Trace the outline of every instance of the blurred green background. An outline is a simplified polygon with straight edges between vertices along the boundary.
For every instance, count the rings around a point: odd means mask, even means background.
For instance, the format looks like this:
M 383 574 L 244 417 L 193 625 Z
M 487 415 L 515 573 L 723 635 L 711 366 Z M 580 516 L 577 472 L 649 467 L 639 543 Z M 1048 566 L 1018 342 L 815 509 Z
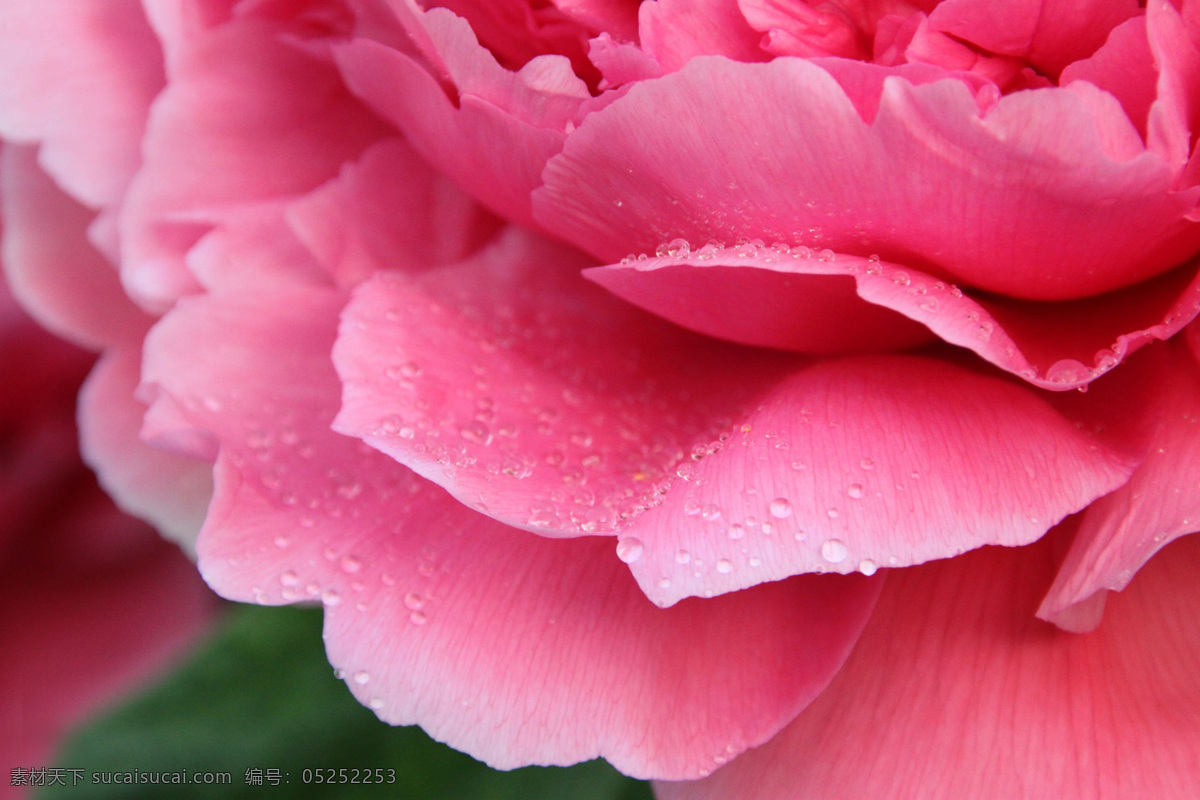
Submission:
M 233 605 L 215 634 L 176 673 L 73 733 L 54 765 L 85 770 L 87 778 L 76 786 L 43 787 L 34 796 L 40 800 L 83 800 L 87 798 L 254 798 L 262 800 L 293 798 L 396 798 L 424 800 L 653 800 L 649 784 L 622 776 L 600 759 L 570 768 L 527 768 L 501 773 L 429 739 L 419 728 L 391 728 L 355 701 L 342 681 L 334 677 L 322 647 L 320 610 Z M 222 771 L 232 773 L 229 784 L 138 785 L 92 784 L 91 772 L 136 771 Z M 394 770 L 394 784 L 305 784 L 302 771 L 320 767 Z M 247 784 L 247 769 L 263 770 L 262 785 Z M 264 771 L 278 770 L 279 784 L 273 786 Z

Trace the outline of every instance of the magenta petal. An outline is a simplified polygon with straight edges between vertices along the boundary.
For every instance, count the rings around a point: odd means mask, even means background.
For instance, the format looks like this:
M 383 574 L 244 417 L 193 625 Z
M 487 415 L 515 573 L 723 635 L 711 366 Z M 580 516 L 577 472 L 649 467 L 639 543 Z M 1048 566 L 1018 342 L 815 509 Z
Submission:
M 222 209 L 304 193 L 334 176 L 342 163 L 353 158 L 387 129 L 347 92 L 331 62 L 284 40 L 273 26 L 251 18 L 223 26 L 202 37 L 182 58 L 169 87 L 155 103 L 145 143 L 145 165 L 132 185 L 121 217 L 123 282 L 132 297 L 143 306 L 161 311 L 178 297 L 196 291 L 200 286 L 183 261 L 187 251 L 215 223 Z
M 1147 36 L 1145 16 L 1140 16 L 1129 20 L 1114 28 L 1105 44 L 1090 57 L 1073 63 L 1064 69 L 1060 77 L 1060 85 L 1066 86 L 1075 80 L 1083 79 L 1112 94 L 1119 100 L 1132 124 L 1145 137 L 1149 111 L 1156 98 L 1159 71 L 1156 67 Z
M 960 41 L 967 42 L 988 53 L 1017 57 L 1028 61 L 1042 72 L 1056 76 L 1068 64 L 1091 55 L 1105 42 L 1111 29 L 1140 12 L 1137 0 L 1014 0 L 1003 3 L 992 3 L 985 0 L 945 0 L 932 11 L 929 18 L 931 27 Z
M 159 449 L 142 442 L 139 437 L 146 408 L 133 397 L 139 380 L 140 358 L 136 348 L 115 348 L 107 352 L 93 370 L 82 390 L 79 402 L 80 445 L 86 462 L 95 470 L 102 486 L 125 511 L 150 522 L 160 533 L 192 552 L 212 494 L 212 464 Z
M 665 613 L 645 600 L 606 540 L 553 541 L 512 530 L 469 510 L 389 458 L 329 430 L 340 390 L 328 357 L 342 296 L 330 291 L 296 288 L 184 299 L 152 332 L 147 343 L 146 383 L 174 397 L 188 424 L 201 427 L 221 439 L 215 498 L 198 546 L 201 570 L 210 584 L 229 597 L 270 604 L 319 599 L 325 604 L 329 656 L 357 696 L 390 723 L 420 723 L 435 736 L 501 768 L 533 763 L 568 763 L 603 755 L 627 773 L 650 776 L 692 777 L 773 735 L 822 689 L 845 656 L 874 605 L 876 582 L 806 577 L 707 603 L 693 603 Z M 178 359 L 200 340 L 224 356 L 220 360 Z
M 692 58 L 705 55 L 721 55 L 739 61 L 767 61 L 771 56 L 759 46 L 763 36 L 748 24 L 737 3 L 730 0 L 659 0 L 653 3 L 642 3 L 639 8 L 639 30 L 641 47 L 668 72 L 678 70 Z
M 1159 550 L 1178 537 L 1200 530 L 1200 426 L 1200 371 L 1195 354 L 1181 341 L 1171 343 L 1171 368 L 1163 385 L 1156 388 L 1157 402 L 1148 405 L 1158 422 L 1152 449 L 1127 484 L 1092 504 L 1081 517 L 1078 533 L 1055 580 L 1038 611 L 1038 616 L 1073 630 L 1089 629 L 1099 623 L 1098 617 L 1090 618 L 1091 625 L 1083 626 L 1069 615 L 1072 607 L 1108 590 L 1123 591 L 1136 572 Z M 1189 327 L 1189 338 L 1195 341 L 1197 326 Z
M 20 142 L 43 141 L 40 162 L 64 189 L 89 206 L 97 207 L 117 202 L 140 163 L 139 149 L 149 103 L 163 84 L 162 55 L 138 0 L 65 0 L 52 6 L 36 0 L 6 0 L 0 22 L 0 136 Z
M 853 654 L 826 691 L 780 735 L 699 783 L 658 783 L 655 794 L 662 800 L 765 800 L 919 797 L 931 800 L 1075 800 L 1190 797 L 1200 780 L 1200 700 L 1193 666 L 1200 660 L 1200 582 L 1200 539 L 1178 542 L 1141 572 L 1128 591 L 1111 599 L 1103 627 L 1083 637 L 1058 631 L 1031 616 L 1055 567 L 1052 541 L 1017 550 L 990 548 L 949 560 L 893 573 Z
M 57 187 L 37 164 L 34 149 L 6 144 L 0 165 L 0 200 L 3 212 L 3 259 L 8 285 L 27 311 L 50 330 L 82 346 L 94 349 L 122 342 L 137 341 L 150 325 L 150 319 L 130 301 L 121 288 L 115 267 L 88 241 L 87 230 L 95 215 Z
M 696 58 L 677 73 L 636 84 L 612 104 L 589 115 L 544 171 L 545 184 L 534 193 L 535 214 L 544 227 L 607 261 L 681 237 L 693 242 L 758 238 L 882 257 L 922 268 L 940 277 L 1019 297 L 1058 299 L 1091 295 L 1140 281 L 1173 267 L 1192 251 L 1200 232 L 1183 218 L 1195 205 L 1197 190 L 1171 191 L 1175 174 L 1157 155 L 1144 151 L 1129 158 L 1137 133 L 1114 98 L 1079 80 L 1067 88 L 1019 92 L 1001 98 L 984 117 L 965 83 L 951 79 L 914 86 L 897 77 L 886 78 L 874 123 L 866 124 L 840 85 L 824 69 L 799 59 L 779 59 L 767 64 L 741 64 L 718 58 Z

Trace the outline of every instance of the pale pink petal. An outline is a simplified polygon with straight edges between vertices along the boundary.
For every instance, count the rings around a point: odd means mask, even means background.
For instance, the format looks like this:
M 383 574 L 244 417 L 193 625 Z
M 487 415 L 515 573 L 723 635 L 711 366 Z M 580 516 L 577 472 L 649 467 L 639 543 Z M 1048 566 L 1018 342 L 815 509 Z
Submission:
M 1158 73 L 1147 36 L 1145 16 L 1137 16 L 1114 28 L 1106 42 L 1091 57 L 1074 62 L 1063 69 L 1059 84 L 1066 86 L 1076 80 L 1086 80 L 1112 94 L 1119 100 L 1132 124 L 1145 137 L 1149 112 L 1157 91 Z
M 390 723 L 424 725 L 434 736 L 502 768 L 535 763 L 569 763 L 602 755 L 629 774 L 692 777 L 773 735 L 828 682 L 869 614 L 878 588 L 873 581 L 806 577 L 710 603 L 693 603 L 665 613 L 645 600 L 612 549 L 611 540 L 553 541 L 510 529 L 469 510 L 392 460 L 328 429 L 338 405 L 339 383 L 328 359 L 342 298 L 331 290 L 296 288 L 184 299 L 152 332 L 147 342 L 146 384 L 174 397 L 190 423 L 221 439 L 216 495 L 198 546 L 201 570 L 210 584 L 231 598 L 271 604 L 317 599 L 325 603 L 329 655 L 356 695 Z M 224 355 L 218 362 L 186 357 L 199 340 Z
M 122 216 L 122 279 L 131 296 L 143 306 L 161 311 L 177 298 L 200 288 L 184 261 L 185 253 L 211 226 L 222 208 L 302 193 L 333 177 L 342 163 L 355 157 L 387 128 L 346 92 L 332 63 L 283 40 L 275 26 L 250 18 L 214 29 L 195 44 L 178 65 L 171 85 L 154 105 L 145 146 L 145 166 L 132 185 Z
M 89 206 L 97 207 L 118 201 L 140 162 L 139 150 L 149 104 L 163 84 L 162 54 L 137 0 L 107 0 L 101 3 L 74 0 L 48 5 L 38 0 L 13 0 L 5 3 L 0 20 L 0 136 L 23 142 L 43 141 L 40 157 L 43 166 L 65 190 Z
M 1136 572 L 1159 550 L 1178 537 L 1200 530 L 1200 431 L 1200 373 L 1195 354 L 1181 340 L 1170 343 L 1172 366 L 1151 402 L 1140 412 L 1158 420 L 1152 449 L 1127 484 L 1092 504 L 1082 516 L 1073 545 L 1038 611 L 1038 617 L 1064 625 L 1060 617 L 1075 605 L 1107 590 L 1123 591 Z M 1189 327 L 1188 339 L 1196 340 L 1197 326 Z M 1068 617 L 1066 627 L 1075 630 L 1081 627 Z M 1088 629 L 1100 623 L 1095 617 Z
M 529 194 L 539 183 L 546 160 L 559 151 L 581 103 L 589 97 L 586 87 L 572 72 L 564 58 L 537 57 L 515 74 L 504 69 L 478 42 L 466 22 L 443 9 L 422 12 L 407 4 L 394 7 L 406 32 L 415 39 L 436 71 L 436 76 L 412 56 L 383 43 L 360 37 L 338 49 L 338 60 L 347 82 L 375 111 L 402 130 L 418 153 L 491 209 L 515 221 L 532 225 Z
M 1028 389 L 936 360 L 899 356 L 832 360 L 816 363 L 693 337 L 594 295 L 573 273 L 581 257 L 518 232 L 463 264 L 414 277 L 382 272 L 358 288 L 344 315 L 334 360 L 345 387 L 335 429 L 360 438 L 441 485 L 467 505 L 507 523 L 554 536 L 620 532 L 620 548 L 648 596 L 660 604 L 733 590 L 802 572 L 871 570 L 950 556 L 985 543 L 1023 544 L 1128 479 L 1148 444 L 1139 419 L 1126 420 L 1125 405 L 1138 402 L 1145 380 L 1101 385 L 1087 395 L 1051 396 L 1059 409 Z M 1021 419 L 1020 427 L 997 439 L 991 420 Z
M 1021 58 L 1045 74 L 1058 75 L 1067 64 L 1092 55 L 1106 40 L 1111 29 L 1139 13 L 1138 0 L 1015 0 L 1003 3 L 991 3 L 984 0 L 946 0 L 931 11 L 929 19 L 933 28 L 990 53 Z
M 5 145 L 0 163 L 0 199 L 4 222 L 2 258 L 9 287 L 27 311 L 48 329 L 82 346 L 94 349 L 121 342 L 137 341 L 150 325 L 150 319 L 128 299 L 121 288 L 115 267 L 88 242 L 87 230 L 95 215 L 56 186 L 37 164 L 33 147 Z
M 886 79 L 874 123 L 866 125 L 843 90 L 825 70 L 803 60 L 781 59 L 761 66 L 700 57 L 676 74 L 637 84 L 607 108 L 590 114 L 544 171 L 545 184 L 534 193 L 535 214 L 542 226 L 607 261 L 681 237 L 693 242 L 760 238 L 866 255 L 873 252 L 951 280 L 1018 297 L 1053 299 L 1087 296 L 1141 281 L 1175 266 L 1195 249 L 1200 231 L 1183 217 L 1195 205 L 1197 191 L 1172 192 L 1173 172 L 1152 152 L 1128 158 L 1127 145 L 1138 137 L 1116 100 L 1079 81 L 1066 88 L 1020 92 L 1001 98 L 984 118 L 965 84 L 955 79 L 915 86 L 895 77 Z
M 1081 636 L 1058 631 L 1032 616 L 1042 591 L 1053 574 L 1055 540 L 1016 550 L 989 548 L 950 560 L 892 573 L 871 621 L 847 663 L 822 696 L 764 748 L 747 753 L 703 782 L 657 784 L 659 800 L 766 800 L 917 797 L 933 800 L 1112 800 L 1190 797 L 1200 779 L 1200 700 L 1193 666 L 1200 660 L 1200 582 L 1200 539 L 1177 543 L 1144 569 L 1126 593 L 1111 598 L 1105 622 L 1096 633 Z
M 363 280 L 381 265 L 412 271 L 461 260 L 493 236 L 501 223 L 441 174 L 433 171 L 402 138 L 393 137 L 370 147 L 358 162 L 345 165 L 337 178 L 293 203 L 287 210 L 287 220 L 295 233 L 339 286 L 350 288 Z
M 738 61 L 767 61 L 771 55 L 759 47 L 763 35 L 749 26 L 735 0 L 660 0 L 652 3 L 642 3 L 639 9 L 639 36 L 642 49 L 656 60 L 666 72 L 676 71 L 695 56 L 722 55 Z
M 85 460 L 96 473 L 101 484 L 123 510 L 147 521 L 166 537 L 192 553 L 212 494 L 212 463 L 153 447 L 139 439 L 146 407 L 133 398 L 139 381 L 140 355 L 137 348 L 112 348 L 98 363 L 84 385 L 79 401 L 80 446 Z
M 588 270 L 583 274 L 623 299 L 692 330 L 734 342 L 814 354 L 907 348 L 924 340 L 917 321 L 945 341 L 969 349 L 999 367 L 1039 387 L 1060 391 L 1084 387 L 1146 344 L 1171 337 L 1195 317 L 1200 306 L 1200 283 L 1195 262 L 1137 287 L 1092 298 L 1049 305 L 1015 301 L 960 289 L 918 270 L 877 259 L 778 244 L 750 243 L 731 248 L 708 245 L 693 250 L 683 239 L 659 247 L 660 255 L 641 254 L 617 264 Z

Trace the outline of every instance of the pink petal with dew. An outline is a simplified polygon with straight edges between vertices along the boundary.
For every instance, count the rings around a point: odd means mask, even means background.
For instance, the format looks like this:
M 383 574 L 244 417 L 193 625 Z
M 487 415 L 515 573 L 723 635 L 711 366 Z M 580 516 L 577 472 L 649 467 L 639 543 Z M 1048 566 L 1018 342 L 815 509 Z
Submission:
M 1065 68 L 1060 75 L 1060 85 L 1065 86 L 1077 80 L 1085 80 L 1115 96 L 1121 104 L 1131 122 L 1144 139 L 1147 134 L 1148 115 L 1157 95 L 1158 70 L 1147 37 L 1146 18 L 1139 15 L 1113 28 L 1107 41 L 1089 58 L 1076 61 Z
M 163 85 L 162 54 L 137 0 L 108 0 L 102 3 L 70 0 L 50 6 L 35 0 L 10 0 L 0 16 L 0 136 L 20 142 L 41 142 L 40 163 L 68 193 L 93 208 L 117 202 L 140 164 L 139 150 L 149 104 Z
M 1144 453 L 1146 432 L 1141 420 L 1129 423 L 1121 417 L 1130 400 L 1142 400 L 1141 384 L 1107 386 L 1082 402 L 1077 395 L 1057 409 L 1029 389 L 935 360 L 903 356 L 831 359 L 780 378 L 726 437 L 678 468 L 679 483 L 621 534 L 625 542 L 636 537 L 641 552 L 630 568 L 649 597 L 662 605 L 690 596 L 709 596 L 796 574 L 811 572 L 865 573 L 953 556 L 986 544 L 1022 545 L 1035 540 L 1060 520 L 1125 482 Z M 991 420 L 1019 420 L 1019 426 L 997 435 Z
M 953 79 L 915 86 L 895 77 L 886 79 L 874 122 L 866 124 L 841 86 L 825 71 L 806 61 L 783 58 L 767 64 L 739 64 L 716 58 L 697 58 L 677 73 L 631 86 L 625 96 L 589 116 L 544 171 L 545 184 L 534 193 L 535 214 L 542 226 L 609 262 L 632 250 L 650 250 L 679 236 L 693 242 L 758 238 L 880 256 L 930 271 L 938 277 L 1020 297 L 1059 299 L 1091 295 L 1141 281 L 1175 266 L 1200 243 L 1200 230 L 1183 218 L 1195 204 L 1198 191 L 1171 192 L 1174 175 L 1157 155 L 1136 150 L 1137 136 L 1116 100 L 1079 81 L 1066 88 L 1021 92 L 1001 98 L 985 117 L 965 84 Z
M 471 511 L 387 457 L 328 429 L 338 405 L 339 384 L 328 359 L 342 297 L 334 292 L 296 286 L 289 290 L 184 299 L 152 332 L 147 343 L 146 383 L 174 397 L 190 423 L 221 439 L 216 495 L 198 545 L 201 569 L 209 583 L 231 598 L 269 604 L 316 600 L 324 602 L 329 656 L 356 695 L 389 723 L 423 725 L 432 735 L 502 768 L 535 763 L 570 763 L 602 755 L 629 774 L 694 776 L 773 735 L 822 689 L 844 658 L 873 606 L 877 582 L 802 577 L 717 602 L 685 605 L 668 616 L 644 600 L 606 540 L 552 541 L 510 529 Z M 223 355 L 218 361 L 194 357 L 198 340 Z
M 553 536 L 611 532 L 640 505 L 651 502 L 696 441 L 711 442 L 734 420 L 725 416 L 752 398 L 765 378 L 795 365 L 792 358 L 733 347 L 689 334 L 617 301 L 579 277 L 579 269 L 592 264 L 583 253 L 512 227 L 499 240 L 464 263 L 415 276 L 383 271 L 358 288 L 345 312 L 333 359 L 344 385 L 343 406 L 334 429 L 365 441 L 443 486 L 463 502 L 506 523 Z
M 1103 45 L 1114 27 L 1139 14 L 1139 3 L 1135 0 L 1020 0 L 1001 4 L 989 3 L 982 0 L 946 0 L 931 11 L 929 21 L 932 28 L 989 53 L 1016 57 L 1029 61 L 1039 72 L 1056 76 L 1070 63 L 1090 56 Z
M 589 57 L 602 74 L 601 89 L 607 89 L 646 79 L 661 77 L 662 69 L 658 62 L 648 55 L 639 47 L 633 44 L 617 42 L 607 32 L 590 41 Z
M 146 407 L 133 397 L 139 381 L 140 357 L 137 348 L 114 348 L 103 356 L 84 385 L 79 402 L 80 446 L 85 460 L 96 473 L 101 484 L 123 510 L 148 522 L 167 538 L 192 553 L 212 495 L 212 463 L 150 446 L 139 438 Z
M 879 357 L 818 362 L 721 344 L 674 329 L 595 294 L 573 273 L 581 258 L 559 246 L 517 231 L 471 261 L 414 278 L 383 272 L 359 287 L 345 312 L 333 359 L 345 388 L 335 429 L 360 438 L 443 486 L 464 503 L 505 523 L 552 536 L 619 532 L 618 547 L 649 597 L 665 606 L 689 595 L 712 595 L 807 571 L 864 571 L 944 557 L 988 543 L 1023 544 L 1126 480 L 1148 447 L 1142 430 L 1104 402 L 1111 392 L 1122 402 L 1137 402 L 1138 381 L 1068 398 L 1062 412 L 1025 388 L 927 358 Z M 993 436 L 989 419 L 1021 419 L 1020 428 L 1003 441 Z M 1104 435 L 1075 427 L 1080 418 L 1107 424 Z
M 1055 567 L 1054 547 L 1063 541 L 1053 534 L 1048 541 L 1021 549 L 988 548 L 950 560 L 892 573 L 871 621 L 848 662 L 821 697 L 768 745 L 746 754 L 704 782 L 656 784 L 660 800 L 781 800 L 785 798 L 912 797 L 946 800 L 968 797 L 980 800 L 1118 800 L 1126 798 L 1189 796 L 1200 779 L 1200 703 L 1193 666 L 1200 657 L 1200 622 L 1193 610 L 1200 597 L 1194 576 L 1200 567 L 1200 539 L 1176 543 L 1145 569 L 1127 592 L 1112 600 L 1103 628 L 1085 637 L 1061 632 L 1032 616 Z
M 114 266 L 87 240 L 87 229 L 96 215 L 59 189 L 37 164 L 34 148 L 6 144 L 0 157 L 0 200 L 4 223 L 2 258 L 9 287 L 27 311 L 45 327 L 85 348 L 98 349 L 110 344 L 139 340 L 152 321 L 124 295 Z
M 1130 289 L 1087 299 L 1049 304 L 1011 300 L 962 290 L 924 272 L 882 260 L 776 243 L 769 248 L 757 241 L 730 248 L 710 244 L 696 249 L 680 238 L 659 246 L 655 254 L 624 258 L 620 263 L 586 270 L 584 275 L 627 301 L 692 330 L 738 343 L 816 354 L 906 348 L 923 342 L 930 331 L 945 341 L 969 349 L 995 365 L 1039 387 L 1055 390 L 1083 389 L 1147 343 L 1172 337 L 1200 312 L 1200 279 L 1195 262 Z
M 750 27 L 736 3 L 729 0 L 706 0 L 684 2 L 680 0 L 660 0 L 654 3 L 643 3 L 639 8 L 639 35 L 641 48 L 661 65 L 664 72 L 673 72 L 681 68 L 694 57 L 706 55 L 721 55 L 737 61 L 767 61 L 771 56 L 759 46 L 763 35 Z
M 1170 343 L 1172 367 L 1156 389 L 1155 406 L 1160 415 L 1151 451 L 1127 484 L 1092 504 L 1081 517 L 1079 530 L 1063 564 L 1037 612 L 1038 616 L 1070 630 L 1090 630 L 1100 623 L 1099 613 L 1081 619 L 1071 610 L 1090 600 L 1102 610 L 1107 590 L 1122 591 L 1150 558 L 1174 539 L 1200 530 L 1200 419 L 1200 374 L 1195 345 L 1200 344 L 1197 325 L 1189 327 L 1187 337 L 1193 349 L 1179 340 Z
M 403 139 L 396 137 L 379 142 L 367 150 L 359 161 L 343 166 L 338 177 L 290 205 L 286 218 L 292 229 L 338 286 L 351 289 L 381 266 L 413 272 L 463 259 L 495 235 L 502 223 L 419 157 Z M 407 224 L 395 225 L 395 220 L 405 220 Z
M 184 261 L 185 252 L 208 230 L 224 208 L 303 193 L 335 175 L 340 164 L 358 155 L 368 144 L 384 134 L 386 127 L 347 93 L 331 63 L 283 40 L 274 26 L 250 18 L 217 28 L 203 38 L 179 65 L 171 85 L 154 105 L 144 149 L 145 166 L 132 185 L 121 219 L 123 282 L 130 294 L 141 306 L 161 312 L 179 297 L 200 288 Z

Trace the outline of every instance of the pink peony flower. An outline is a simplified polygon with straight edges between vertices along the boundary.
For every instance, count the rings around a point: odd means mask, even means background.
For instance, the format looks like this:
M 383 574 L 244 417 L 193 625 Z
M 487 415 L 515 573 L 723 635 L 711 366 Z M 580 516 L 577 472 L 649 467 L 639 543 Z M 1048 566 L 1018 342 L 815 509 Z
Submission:
M 203 631 L 215 610 L 214 598 L 177 547 L 160 539 L 148 526 L 117 511 L 79 459 L 74 417 L 75 397 L 93 357 L 45 333 L 21 312 L 5 287 L 0 283 L 0 369 L 5 378 L 0 398 L 0 589 L 4 601 L 0 615 L 0 745 L 5 771 L 0 797 L 24 796 L 32 785 L 29 770 L 48 767 L 61 737 L 71 726 L 162 669 Z M 45 254 L 55 259 L 71 255 L 63 250 Z M 4 256 L 13 252 L 6 243 Z
M 84 452 L 116 498 L 196 548 L 203 577 L 225 597 L 264 604 L 323 601 L 328 656 L 358 698 L 391 724 L 413 724 L 499 768 L 604 758 L 670 797 L 1189 797 L 1200 782 L 1196 541 L 1169 542 L 1200 527 L 1200 328 L 1200 232 L 1193 132 L 1200 127 L 1200 16 L 1189 2 L 980 3 L 555 0 L 551 3 L 287 0 L 75 3 L 69 14 L 19 0 L 0 16 L 0 134 L 19 145 L 4 148 L 6 251 L 14 285 L 46 325 L 106 351 L 83 395 Z

